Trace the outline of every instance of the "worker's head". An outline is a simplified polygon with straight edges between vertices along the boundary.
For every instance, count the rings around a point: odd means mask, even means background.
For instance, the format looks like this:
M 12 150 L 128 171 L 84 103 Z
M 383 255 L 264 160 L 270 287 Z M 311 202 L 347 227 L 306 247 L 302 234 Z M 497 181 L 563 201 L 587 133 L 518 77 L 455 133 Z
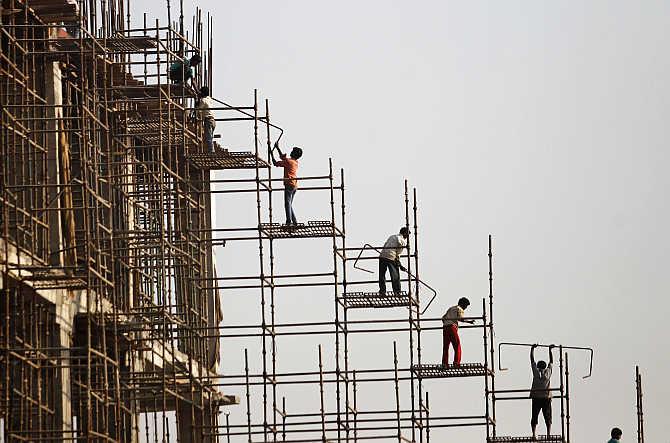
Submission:
M 399 233 L 403 238 L 408 239 L 410 234 L 410 232 L 408 228 L 406 227 L 402 227 L 399 232 Z
M 191 67 L 193 67 L 199 64 L 202 60 L 201 56 L 197 53 L 195 53 L 190 59 L 189 63 Z
M 620 440 L 620 439 L 622 435 L 622 430 L 617 427 L 614 427 L 611 431 L 611 438 L 618 440 Z
M 461 308 L 465 310 L 470 305 L 470 301 L 465 297 L 463 297 L 459 299 L 458 304 Z
M 204 86 L 200 88 L 200 97 L 208 97 L 210 93 L 209 88 L 210 87 Z
M 545 361 L 541 360 L 539 361 L 538 361 L 536 365 L 539 370 L 543 370 L 547 368 L 547 363 Z
M 295 160 L 300 159 L 303 153 L 302 149 L 298 147 L 293 147 L 292 152 L 291 150 L 290 157 Z

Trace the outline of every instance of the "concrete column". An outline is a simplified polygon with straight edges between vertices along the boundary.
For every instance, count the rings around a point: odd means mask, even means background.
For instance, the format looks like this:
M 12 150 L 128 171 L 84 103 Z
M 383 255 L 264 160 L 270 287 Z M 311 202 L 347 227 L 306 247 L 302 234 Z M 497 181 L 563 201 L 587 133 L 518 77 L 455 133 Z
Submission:
M 206 241 L 206 254 L 204 266 L 206 278 L 216 278 L 217 274 L 214 253 L 211 241 L 212 217 L 212 195 L 210 192 L 211 185 L 210 180 L 210 170 L 203 175 L 205 180 L 203 184 L 205 209 L 204 220 L 205 226 L 201 227 L 203 239 Z M 207 327 L 217 327 L 223 319 L 223 314 L 221 306 L 219 289 L 211 289 L 206 291 L 207 295 Z M 207 369 L 217 373 L 221 357 L 220 341 L 218 337 L 212 337 L 208 339 L 207 348 Z M 217 280 L 206 280 L 206 284 L 214 286 L 218 286 Z
M 60 207 L 60 191 L 59 146 L 59 122 L 62 117 L 62 91 L 61 70 L 58 62 L 45 63 L 45 97 L 48 105 L 45 109 L 45 115 L 48 119 L 45 126 L 47 130 L 45 143 L 47 152 L 47 173 L 46 182 L 48 186 L 46 192 L 46 199 L 50 209 Z M 59 211 L 48 210 L 50 264 L 56 266 L 62 266 L 64 262 L 61 222 Z
M 72 335 L 73 331 L 74 309 L 71 299 L 64 290 L 57 290 L 58 294 L 55 294 L 56 304 L 56 323 L 58 328 L 59 346 L 64 349 L 61 352 L 62 362 L 67 363 L 70 351 L 73 345 L 73 339 Z M 62 424 L 63 438 L 72 438 L 71 430 L 73 430 L 72 413 L 72 404 L 71 377 L 70 368 L 65 365 L 59 368 L 56 383 L 58 384 L 53 388 L 61 392 L 61 400 L 57 406 L 58 419 Z
M 216 420 L 216 416 L 219 410 L 213 410 L 209 407 L 205 406 L 204 420 L 202 412 L 197 407 L 193 418 L 191 412 L 191 405 L 185 402 L 180 402 L 179 406 L 177 426 L 179 441 L 181 443 L 212 443 L 216 442 L 216 437 L 210 436 L 203 436 L 203 433 L 213 433 L 217 430 L 213 427 Z

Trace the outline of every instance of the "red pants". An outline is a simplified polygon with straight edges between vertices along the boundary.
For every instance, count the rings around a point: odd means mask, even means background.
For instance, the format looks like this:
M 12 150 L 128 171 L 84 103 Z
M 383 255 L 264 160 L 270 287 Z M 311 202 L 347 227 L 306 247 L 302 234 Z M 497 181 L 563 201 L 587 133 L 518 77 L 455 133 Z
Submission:
M 450 344 L 453 345 L 455 353 L 453 365 L 459 367 L 461 359 L 461 350 L 460 339 L 458 333 L 458 327 L 452 324 L 443 328 L 443 348 L 442 363 L 444 366 L 448 366 L 448 358 L 449 348 Z

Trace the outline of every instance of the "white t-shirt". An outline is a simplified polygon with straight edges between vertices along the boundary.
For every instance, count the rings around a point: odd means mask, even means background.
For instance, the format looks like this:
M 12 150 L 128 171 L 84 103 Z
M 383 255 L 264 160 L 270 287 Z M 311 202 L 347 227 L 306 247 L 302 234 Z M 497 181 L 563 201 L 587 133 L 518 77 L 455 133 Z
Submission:
M 445 326 L 454 325 L 458 326 L 458 321 L 464 317 L 464 310 L 458 305 L 450 307 L 442 318 L 443 325 Z
M 201 119 L 205 120 L 206 119 L 214 119 L 214 115 L 211 110 L 212 104 L 211 96 L 207 96 L 200 99 L 200 100 L 197 106 L 198 111 Z
M 401 234 L 397 234 L 389 237 L 385 243 L 379 257 L 387 259 L 391 261 L 395 261 L 401 255 L 403 250 L 407 245 L 407 241 Z

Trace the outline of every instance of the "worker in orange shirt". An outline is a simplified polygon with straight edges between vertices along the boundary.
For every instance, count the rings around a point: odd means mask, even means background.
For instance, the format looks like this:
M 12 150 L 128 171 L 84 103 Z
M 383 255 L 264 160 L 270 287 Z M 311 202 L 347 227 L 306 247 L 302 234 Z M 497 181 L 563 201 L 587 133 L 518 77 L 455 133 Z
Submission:
M 280 158 L 278 162 L 274 156 L 274 150 L 271 151 L 272 160 L 275 167 L 284 167 L 283 183 L 284 181 L 284 198 L 286 217 L 286 226 L 297 226 L 297 220 L 292 205 L 296 190 L 298 185 L 297 174 L 299 164 L 297 159 L 301 158 L 303 152 L 301 148 L 297 147 L 293 147 L 289 157 L 281 151 L 277 142 L 273 147 L 278 151 Z

